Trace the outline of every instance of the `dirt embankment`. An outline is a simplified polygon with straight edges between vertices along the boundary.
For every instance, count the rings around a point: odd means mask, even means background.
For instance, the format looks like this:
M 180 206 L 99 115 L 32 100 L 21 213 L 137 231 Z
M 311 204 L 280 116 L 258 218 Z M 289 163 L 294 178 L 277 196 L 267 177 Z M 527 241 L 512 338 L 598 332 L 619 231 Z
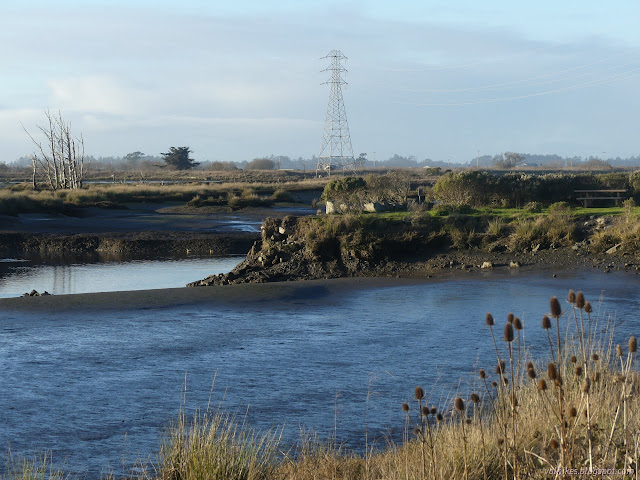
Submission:
M 342 224 L 325 226 L 320 219 L 288 217 L 283 219 L 269 219 L 263 224 L 261 239 L 255 242 L 244 261 L 228 274 L 212 275 L 187 286 L 199 286 L 350 277 L 400 276 L 405 277 L 430 277 L 455 270 L 472 272 L 485 269 L 550 268 L 558 270 L 596 268 L 606 271 L 618 269 L 640 273 L 640 256 L 624 251 L 593 254 L 584 241 L 568 246 L 536 247 L 520 252 L 472 247 L 460 249 L 452 247 L 448 238 L 437 232 L 429 233 L 409 224 L 381 224 L 353 230 Z
M 256 240 L 256 233 L 241 233 L 209 234 L 194 232 L 140 232 L 73 234 L 74 235 L 15 232 L 0 232 L 0 255 L 7 256 L 39 255 L 45 257 L 53 257 L 80 254 L 117 254 L 127 256 L 147 256 L 159 257 L 189 254 L 199 255 L 245 254 Z

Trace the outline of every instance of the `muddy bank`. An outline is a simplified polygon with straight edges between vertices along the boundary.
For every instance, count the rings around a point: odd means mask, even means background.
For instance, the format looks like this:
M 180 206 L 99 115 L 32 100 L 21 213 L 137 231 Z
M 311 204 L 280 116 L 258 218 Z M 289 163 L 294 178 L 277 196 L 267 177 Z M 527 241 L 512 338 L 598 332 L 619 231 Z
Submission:
M 640 258 L 637 253 L 622 249 L 594 254 L 585 240 L 569 245 L 542 246 L 538 244 L 521 251 L 508 251 L 498 240 L 488 247 L 453 248 L 449 237 L 445 234 L 401 223 L 382 222 L 378 225 L 352 229 L 343 223 L 326 225 L 317 219 L 287 217 L 283 219 L 269 219 L 263 224 L 260 239 L 253 244 L 245 260 L 229 273 L 214 275 L 192 282 L 188 286 L 201 286 L 354 277 L 411 277 L 428 278 L 452 271 L 471 272 L 493 269 L 533 269 L 548 268 L 553 270 L 598 269 L 603 271 L 622 270 L 640 274 Z
M 225 255 L 246 253 L 256 241 L 257 235 L 249 232 L 227 233 L 222 234 L 193 232 L 164 232 L 93 233 L 89 234 L 59 234 L 12 232 L 0 232 L 0 255 L 14 257 L 37 255 L 44 257 L 58 257 L 70 255 L 93 254 L 115 254 L 134 257 L 160 257 L 184 255 L 187 253 L 195 255 Z

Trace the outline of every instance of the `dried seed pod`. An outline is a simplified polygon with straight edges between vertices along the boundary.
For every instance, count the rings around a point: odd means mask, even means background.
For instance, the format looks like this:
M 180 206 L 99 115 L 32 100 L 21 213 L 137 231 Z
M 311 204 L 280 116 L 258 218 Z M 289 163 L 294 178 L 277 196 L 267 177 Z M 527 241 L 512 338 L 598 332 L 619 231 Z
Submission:
M 551 328 L 551 322 L 548 316 L 547 317 L 546 315 L 542 317 L 542 328 L 547 330 Z
M 422 415 L 424 416 L 428 416 L 430 413 L 429 407 L 423 406 L 421 410 Z
M 470 396 L 470 400 L 475 404 L 477 404 L 480 402 L 480 398 L 476 393 L 472 393 Z
M 513 392 L 510 397 L 512 406 L 515 407 L 519 406 L 518 405 L 518 402 L 517 397 L 515 392 Z
M 402 405 L 402 409 L 404 412 L 408 412 L 410 409 L 409 405 L 405 402 Z
M 506 368 L 506 364 L 504 360 L 500 360 L 496 367 L 496 374 L 503 374 Z
M 414 428 L 413 432 L 415 435 L 419 435 L 421 434 L 421 430 L 420 429 L 416 427 L 417 428 Z
M 493 326 L 494 324 L 494 320 L 491 314 L 489 313 L 487 313 L 486 316 L 485 321 L 486 319 L 486 324 L 489 326 Z
M 629 340 L 628 345 L 628 349 L 629 353 L 636 353 L 637 351 L 637 341 L 635 336 L 632 336 Z
M 418 400 L 420 400 L 424 398 L 424 390 L 419 386 L 418 385 L 415 389 L 415 398 Z
M 437 412 L 436 419 L 438 422 L 442 422 L 443 421 L 443 417 L 442 413 L 438 413 Z
M 492 385 L 493 388 L 497 388 L 498 387 L 498 383 L 496 381 L 492 381 L 491 385 Z
M 436 415 L 437 411 L 436 407 L 434 406 L 432 406 L 430 410 L 430 414 L 432 415 Z
M 479 375 L 481 379 L 485 379 L 486 377 L 486 373 L 484 369 L 480 369 L 479 371 Z
M 515 317 L 514 320 L 513 325 L 515 330 L 519 330 L 518 331 L 523 329 L 523 325 L 521 321 L 518 317 Z
M 589 314 L 593 312 L 593 309 L 590 303 L 590 302 L 587 301 L 585 304 L 584 308 L 585 312 Z
M 548 375 L 551 380 L 556 380 L 558 376 L 557 370 L 556 366 L 554 362 L 550 362 L 548 365 Z
M 559 300 L 555 296 L 551 298 L 550 303 L 550 307 L 551 315 L 556 318 L 560 317 L 562 313 L 562 312 Z
M 509 313 L 507 317 L 507 322 L 512 324 L 514 321 L 515 316 L 514 315 L 513 313 Z
M 574 355 L 572 355 L 570 359 L 571 362 L 575 364 L 577 361 L 577 357 Z
M 573 304 L 574 303 L 576 302 L 576 296 L 575 292 L 571 289 L 570 288 L 568 295 L 568 299 L 567 297 L 568 302 Z
M 599 355 L 597 353 L 593 353 L 592 356 L 593 361 L 598 361 L 599 359 Z
M 540 379 L 538 387 L 540 391 L 546 391 L 547 389 L 547 384 L 545 380 L 544 379 Z
M 533 368 L 529 368 L 528 370 L 527 368 L 527 373 L 530 379 L 536 379 L 537 376 L 535 371 Z
M 551 448 L 555 450 L 556 450 L 560 447 L 559 446 L 558 442 L 554 439 L 552 439 L 550 443 Z
M 465 407 L 464 402 L 461 397 L 457 397 L 455 400 L 455 408 L 460 412 L 464 411 Z
M 622 357 L 623 355 L 623 351 L 621 346 L 620 345 L 616 345 L 616 356 L 618 357 Z
M 579 291 L 576 296 L 576 301 L 575 303 L 577 308 L 582 309 L 584 308 L 585 304 L 585 299 L 583 294 L 582 291 Z
M 592 372 L 591 379 L 591 380 L 593 383 L 597 383 L 600 379 L 600 372 L 598 371 L 594 372 Z
M 562 386 L 563 382 L 561 377 L 559 375 L 554 381 L 555 386 L 559 387 Z
M 534 365 L 532 361 L 528 361 L 527 364 L 526 368 L 529 369 L 533 369 L 534 367 Z
M 583 372 L 583 370 L 582 366 L 578 365 L 575 368 L 575 375 L 577 376 L 581 376 Z
M 582 385 L 582 392 L 586 394 L 589 393 L 591 384 L 590 378 L 586 377 Z
M 577 409 L 574 407 L 572 407 L 569 412 L 570 417 L 574 418 L 577 417 Z
M 502 446 L 504 444 L 504 440 L 503 438 L 499 438 L 497 442 L 499 446 Z
M 506 342 L 512 342 L 514 339 L 514 331 L 513 326 L 510 322 L 505 325 L 504 334 L 504 338 Z
M 503 382 L 505 386 L 508 385 L 509 381 L 507 377 L 505 376 L 502 377 L 503 381 Z

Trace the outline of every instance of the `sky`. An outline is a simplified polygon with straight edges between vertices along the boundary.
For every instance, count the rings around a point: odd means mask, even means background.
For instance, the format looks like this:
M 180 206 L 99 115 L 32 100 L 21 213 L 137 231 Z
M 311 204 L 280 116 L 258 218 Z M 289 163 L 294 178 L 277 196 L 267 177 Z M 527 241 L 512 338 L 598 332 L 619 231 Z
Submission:
M 274 154 L 308 158 L 319 153 L 329 93 L 326 53 L 339 49 L 347 58 L 343 95 L 354 153 L 382 160 L 397 155 L 467 163 L 478 155 L 492 155 L 507 151 L 568 156 L 628 157 L 640 154 L 637 120 L 640 103 L 640 3 L 635 0 L 506 2 L 497 0 L 469 1 L 195 0 L 1 0 L 0 11 L 0 160 L 8 163 L 35 150 L 25 129 L 35 137 L 48 109 L 61 114 L 84 139 L 87 153 L 96 156 L 123 156 L 135 150 L 156 156 L 174 146 L 190 146 L 197 161 L 241 161 Z

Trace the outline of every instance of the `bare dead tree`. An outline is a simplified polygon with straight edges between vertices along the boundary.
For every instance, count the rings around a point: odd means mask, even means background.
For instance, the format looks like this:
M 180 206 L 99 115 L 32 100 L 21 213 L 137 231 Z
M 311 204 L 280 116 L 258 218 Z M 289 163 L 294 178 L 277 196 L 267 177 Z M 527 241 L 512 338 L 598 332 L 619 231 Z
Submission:
M 64 121 L 60 112 L 56 116 L 47 110 L 45 114 L 47 121 L 45 126 L 40 125 L 36 126 L 44 136 L 46 142 L 39 141 L 22 126 L 37 148 L 37 152 L 31 155 L 33 174 L 33 185 L 36 189 L 36 177 L 38 168 L 42 171 L 49 185 L 52 190 L 63 189 L 74 189 L 81 188 L 84 176 L 84 160 L 85 154 L 83 137 L 73 137 L 71 133 L 71 124 Z

